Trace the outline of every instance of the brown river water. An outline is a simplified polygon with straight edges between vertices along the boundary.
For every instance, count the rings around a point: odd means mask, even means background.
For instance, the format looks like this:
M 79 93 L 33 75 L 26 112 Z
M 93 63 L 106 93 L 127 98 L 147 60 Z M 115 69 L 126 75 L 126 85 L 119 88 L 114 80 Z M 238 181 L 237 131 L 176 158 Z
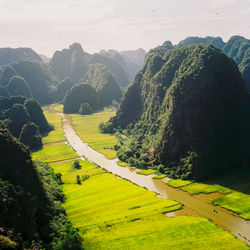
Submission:
M 192 212 L 190 213 L 204 217 L 210 220 L 219 226 L 229 231 L 242 240 L 246 242 L 250 245 L 250 221 L 246 221 L 243 219 L 222 208 L 210 204 L 203 200 L 198 198 L 198 196 L 192 196 L 185 192 L 171 187 L 166 184 L 167 178 L 162 180 L 152 179 L 152 175 L 148 176 L 140 175 L 128 168 L 117 165 L 117 159 L 111 160 L 106 158 L 105 156 L 88 146 L 88 144 L 83 142 L 77 134 L 71 124 L 71 120 L 69 116 L 62 113 L 57 112 L 62 118 L 63 130 L 68 142 L 80 157 L 85 158 L 110 172 L 124 179 L 126 179 L 139 186 L 147 188 L 150 191 L 157 193 L 158 196 L 162 198 L 175 200 L 183 204 L 184 208 L 175 214 L 182 215 L 182 210 L 185 211 L 185 208 Z M 174 216 L 173 212 L 170 216 Z M 183 215 L 185 215 L 184 211 Z

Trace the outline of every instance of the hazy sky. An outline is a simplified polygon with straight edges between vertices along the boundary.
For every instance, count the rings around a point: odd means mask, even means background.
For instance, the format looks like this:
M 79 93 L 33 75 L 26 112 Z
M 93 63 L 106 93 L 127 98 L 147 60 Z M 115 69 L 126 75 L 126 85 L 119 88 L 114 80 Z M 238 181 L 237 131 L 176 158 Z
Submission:
M 78 42 L 82 44 L 84 50 L 88 52 L 97 52 L 102 49 L 107 49 L 111 48 L 119 50 L 134 49 L 141 47 L 147 50 L 160 44 L 167 40 L 171 40 L 174 44 L 188 36 L 220 36 L 226 41 L 233 35 L 238 34 L 250 39 L 250 0 L 0 0 L 0 28 L 1 34 L 0 43 L 0 47 L 31 47 L 39 53 L 42 53 L 51 57 L 55 50 L 60 50 L 67 47 L 74 42 Z

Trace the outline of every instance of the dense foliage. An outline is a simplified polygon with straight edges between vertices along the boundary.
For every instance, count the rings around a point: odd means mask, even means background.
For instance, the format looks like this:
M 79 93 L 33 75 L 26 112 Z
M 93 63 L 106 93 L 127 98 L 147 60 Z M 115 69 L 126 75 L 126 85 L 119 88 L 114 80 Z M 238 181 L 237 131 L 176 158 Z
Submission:
M 248 160 L 249 142 L 249 120 L 248 116 L 249 98 L 238 69 L 235 63 L 219 50 L 210 45 L 192 45 L 180 49 L 168 50 L 162 57 L 158 51 L 151 51 L 147 57 L 145 65 L 142 71 L 138 73 L 125 95 L 116 116 L 111 121 L 114 128 L 121 128 L 130 139 L 122 140 L 118 153 L 124 161 L 130 159 L 135 162 L 140 162 L 136 165 L 164 164 L 165 173 L 171 171 L 172 176 L 190 178 L 200 178 L 205 177 L 213 173 L 242 165 Z
M 94 88 L 96 89 L 98 96 L 98 103 L 99 107 L 103 107 L 111 105 L 113 100 L 120 101 L 122 95 L 122 91 L 121 90 L 110 71 L 109 71 L 107 67 L 101 64 L 94 64 L 90 66 L 90 67 L 83 80 L 83 82 L 89 84 Z
M 39 132 L 39 129 L 37 125 L 33 123 L 28 123 L 23 126 L 19 136 L 19 141 L 21 142 L 27 146 L 32 149 L 38 149 L 42 147 L 42 140 L 41 136 Z
M 72 87 L 67 93 L 64 99 L 63 105 L 64 105 L 63 109 L 65 113 L 77 113 L 81 110 L 80 109 L 82 103 L 88 103 L 90 107 L 92 110 L 96 110 L 98 106 L 97 95 L 97 93 L 95 89 L 88 84 L 77 84 Z
M 25 124 L 34 123 L 39 129 L 38 133 L 33 134 L 34 143 L 30 143 L 26 144 L 27 146 L 38 145 L 37 143 L 40 137 L 40 133 L 49 132 L 52 128 L 48 123 L 44 115 L 41 107 L 39 103 L 33 99 L 28 99 L 24 97 L 19 96 L 15 97 L 0 97 L 0 118 L 8 127 L 13 136 L 19 139 L 21 131 L 24 129 Z M 27 140 L 22 141 L 25 143 Z
M 64 210 L 60 203 L 64 201 L 64 196 L 58 181 L 58 176 L 54 174 L 51 168 L 45 163 L 37 162 L 37 168 L 34 164 L 31 159 L 30 153 L 26 147 L 12 136 L 5 125 L 1 123 L 0 128 L 0 149 L 1 153 L 0 164 L 0 226 L 10 228 L 15 233 L 19 233 L 28 246 L 31 244 L 44 247 L 46 249 L 81 249 L 81 240 L 77 231 L 66 218 Z
M 220 37 L 207 37 L 203 38 L 197 37 L 188 37 L 177 45 L 177 47 L 182 47 L 186 45 L 193 44 L 202 43 L 207 44 L 211 44 L 218 48 L 223 50 L 229 57 L 233 58 L 239 67 L 240 71 L 248 89 L 249 91 L 250 89 L 250 40 L 247 39 L 241 36 L 232 36 L 225 44 L 223 41 Z

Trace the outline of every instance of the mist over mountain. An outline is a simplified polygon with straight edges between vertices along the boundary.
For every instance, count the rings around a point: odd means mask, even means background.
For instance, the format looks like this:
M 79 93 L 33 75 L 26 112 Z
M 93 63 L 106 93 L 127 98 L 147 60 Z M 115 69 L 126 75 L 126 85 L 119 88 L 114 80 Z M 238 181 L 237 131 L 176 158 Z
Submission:
M 18 62 L 24 60 L 32 60 L 41 61 L 41 59 L 40 57 L 33 49 L 29 48 L 15 48 L 17 49 L 11 48 L 0 48 L 0 66 L 2 65 L 6 65 L 13 62 Z

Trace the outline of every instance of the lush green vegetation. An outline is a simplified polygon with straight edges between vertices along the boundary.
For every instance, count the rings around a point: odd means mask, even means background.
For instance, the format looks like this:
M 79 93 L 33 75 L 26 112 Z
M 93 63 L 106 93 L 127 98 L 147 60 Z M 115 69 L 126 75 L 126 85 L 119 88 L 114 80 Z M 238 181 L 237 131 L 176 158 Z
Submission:
M 49 145 L 44 145 L 42 149 L 37 151 L 34 151 L 32 155 L 32 159 L 35 160 L 39 160 L 47 162 L 53 162 L 57 161 L 71 159 L 80 157 L 75 153 L 75 152 L 69 145 L 65 144 L 47 144 Z
M 177 202 L 157 198 L 153 193 L 149 192 L 143 188 L 138 187 L 122 179 L 117 179 L 114 175 L 107 173 L 93 164 L 86 161 L 80 161 L 81 169 L 72 172 L 71 168 L 74 161 L 68 162 L 60 162 L 51 164 L 56 173 L 62 173 L 63 189 L 66 196 L 65 208 L 72 224 L 80 229 L 80 234 L 84 238 L 83 245 L 84 249 L 149 249 L 156 248 L 174 249 L 187 248 L 210 249 L 235 248 L 248 249 L 245 244 L 237 240 L 229 233 L 212 224 L 208 220 L 197 217 L 185 217 L 169 218 L 162 214 L 180 208 Z M 76 176 L 81 176 L 88 175 L 91 177 L 79 185 L 75 184 Z
M 240 70 L 242 74 L 242 76 L 246 84 L 246 86 L 250 91 L 250 62 L 249 64 L 250 56 L 250 40 L 245 38 L 241 36 L 232 36 L 225 44 L 223 41 L 220 37 L 207 37 L 203 38 L 197 37 L 189 37 L 182 41 L 176 46 L 181 47 L 182 47 L 187 45 L 201 43 L 211 44 L 218 48 L 223 50 L 229 57 L 233 58 L 239 67 Z
M 152 178 L 154 179 L 162 179 L 166 177 L 168 177 L 164 174 L 159 174 L 161 175 L 157 175 Z
M 101 122 L 105 122 L 111 118 L 115 113 L 114 111 L 110 110 L 105 110 L 105 111 L 97 113 L 95 113 L 91 115 L 79 115 L 75 114 L 69 116 L 72 118 L 72 122 L 73 126 L 77 133 L 82 139 L 84 142 L 88 143 L 88 145 L 97 151 L 105 155 L 108 159 L 116 158 L 116 151 L 113 149 L 117 142 L 115 135 L 103 134 L 99 131 L 98 126 Z
M 172 187 L 176 188 L 185 186 L 192 183 L 193 182 L 185 180 L 177 179 L 176 180 L 174 179 L 172 180 L 170 180 L 167 184 Z
M 98 99 L 96 90 L 88 84 L 80 84 L 73 86 L 67 93 L 64 99 L 63 106 L 64 106 L 63 111 L 66 113 L 78 113 L 80 112 L 81 104 L 86 103 L 88 103 L 90 107 L 92 110 L 96 110 L 98 106 Z
M 117 163 L 118 165 L 124 167 L 128 166 L 129 165 L 125 162 L 123 162 L 119 160 Z
M 88 71 L 84 77 L 83 82 L 89 84 L 96 89 L 98 96 L 98 106 L 101 107 L 105 107 L 111 105 L 113 100 L 120 101 L 122 95 L 122 91 L 121 90 L 110 71 L 109 71 L 107 67 L 101 64 L 93 64 L 92 66 L 91 64 Z
M 215 192 L 219 192 L 223 194 L 226 193 L 231 192 L 230 190 L 221 186 L 217 185 L 209 185 L 201 183 L 194 183 L 192 184 L 183 186 L 181 189 L 191 194 L 194 194 L 203 193 L 207 194 Z
M 1 122 L 0 127 L 0 149 L 1 153 L 0 190 L 0 226 L 6 229 L 0 231 L 0 243 L 1 249 L 16 249 L 26 248 L 63 249 L 81 249 L 81 239 L 77 231 L 67 219 L 64 208 L 61 205 L 65 198 L 60 186 L 61 182 L 60 174 L 55 174 L 51 168 L 46 163 L 36 162 L 36 165 L 32 162 L 29 150 L 21 143 L 16 140 L 10 133 L 5 125 Z M 7 230 L 11 230 L 10 234 Z
M 32 123 L 27 123 L 29 124 L 25 124 L 23 127 L 19 137 L 19 141 L 26 145 L 27 146 L 32 149 L 37 149 L 42 147 L 42 141 L 41 136 L 39 132 L 39 128 L 36 124 Z
M 206 178 L 217 173 L 225 173 L 231 166 L 235 167 L 244 166 L 245 159 L 249 159 L 248 152 L 250 140 L 249 124 L 250 122 L 248 114 L 250 105 L 249 98 L 239 71 L 234 62 L 218 49 L 210 45 L 204 44 L 186 46 L 180 49 L 169 50 L 168 47 L 163 55 L 164 45 L 157 51 L 152 50 L 147 57 L 144 69 L 138 73 L 135 79 L 126 92 L 116 116 L 109 121 L 118 130 L 127 136 L 125 140 L 121 137 L 118 153 L 119 159 L 133 165 L 133 161 L 142 168 L 148 167 L 152 164 L 156 165 L 163 164 L 164 173 L 172 177 L 184 179 L 193 179 Z
M 243 218 L 247 220 L 250 220 L 250 196 L 239 192 L 234 192 L 232 193 L 214 200 L 211 202 L 215 205 L 219 205 L 238 214 Z
M 53 126 L 54 130 L 53 130 L 48 133 L 44 133 L 42 134 L 43 136 L 42 140 L 44 144 L 49 143 L 54 143 L 66 141 L 66 137 L 65 139 L 64 134 L 62 127 L 62 125 L 61 116 L 60 116 L 51 110 L 52 109 L 60 109 L 60 106 L 56 105 L 52 105 L 48 107 L 45 107 L 44 110 L 44 114 L 49 123 Z M 60 112 L 62 112 L 62 110 L 57 110 Z M 62 106 L 61 107 L 62 109 Z
M 32 149 L 36 148 L 41 147 L 41 138 L 40 133 L 44 133 L 50 131 L 52 128 L 48 123 L 44 115 L 41 107 L 39 103 L 33 99 L 28 99 L 24 97 L 18 96 L 20 97 L 10 97 L 8 98 L 4 97 L 0 97 L 0 118 L 8 127 L 13 136 L 20 138 L 24 144 Z M 32 126 L 29 124 L 33 124 Z
M 146 169 L 148 170 L 140 170 L 135 173 L 145 175 L 150 175 L 155 173 L 155 170 L 151 169 Z

